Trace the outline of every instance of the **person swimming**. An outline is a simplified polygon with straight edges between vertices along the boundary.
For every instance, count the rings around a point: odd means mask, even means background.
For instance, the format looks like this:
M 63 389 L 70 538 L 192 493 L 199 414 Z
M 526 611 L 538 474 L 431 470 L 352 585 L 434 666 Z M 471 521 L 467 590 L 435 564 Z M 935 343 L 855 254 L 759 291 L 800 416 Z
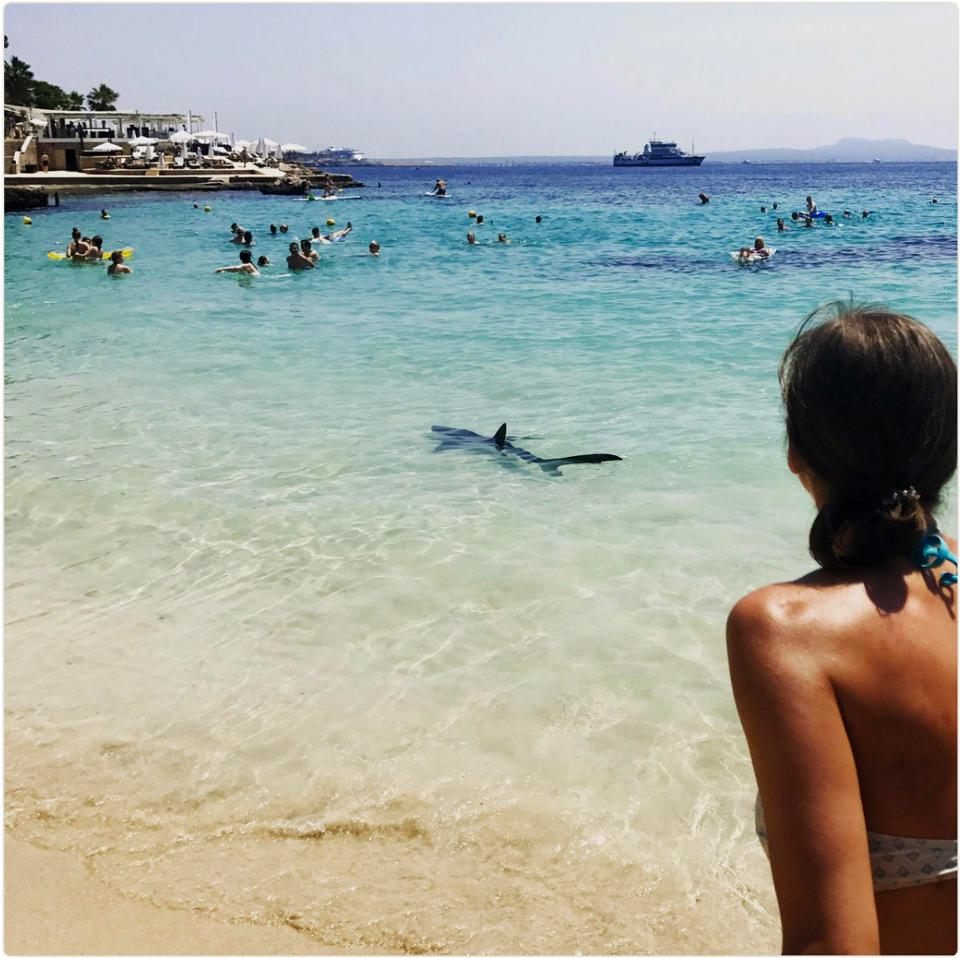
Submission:
M 302 253 L 300 245 L 296 241 L 289 243 L 289 254 L 287 258 L 288 269 L 296 271 L 315 268 L 314 262 Z
M 479 225 L 483 223 L 484 219 L 483 215 L 479 213 L 476 217 L 476 224 Z
M 778 208 L 778 202 L 773 202 L 772 207 L 773 210 L 777 210 Z
M 824 221 L 825 225 L 835 225 L 835 221 L 831 214 L 825 214 Z
M 257 261 L 257 266 L 262 268 L 271 265 L 269 260 L 266 255 L 260 255 Z
M 844 218 L 850 218 L 852 215 L 851 211 L 847 209 L 845 209 L 842 214 Z
M 241 244 L 247 246 L 256 245 L 256 244 L 251 231 L 247 230 L 244 230 L 241 237 Z
M 89 244 L 83 254 L 83 258 L 90 261 L 100 262 L 103 257 L 102 244 L 103 246 L 103 238 L 99 235 L 95 235 L 90 239 Z
M 535 223 L 540 224 L 542 223 L 542 216 L 538 214 L 535 218 Z
M 251 275 L 261 275 L 252 261 L 252 254 L 247 248 L 239 252 L 240 265 L 224 267 L 215 270 L 216 274 L 231 272 L 241 273 Z
M 498 234 L 498 243 L 505 244 L 509 242 L 505 233 L 502 232 Z
M 271 223 L 269 227 L 270 232 L 272 236 L 278 235 L 277 234 L 278 230 L 276 224 Z
M 279 232 L 284 234 L 288 232 L 288 225 L 284 223 L 281 223 L 279 227 Z
M 71 258 L 74 256 L 81 241 L 82 235 L 80 229 L 77 227 L 73 227 L 71 234 L 71 239 L 66 248 L 66 257 Z
M 794 210 L 791 214 L 791 219 L 795 222 L 799 221 L 800 217 L 800 216 L 799 212 L 795 211 Z
M 767 207 L 765 206 L 761 206 L 760 208 L 760 212 L 762 213 L 766 213 L 767 211 Z
M 325 235 L 324 239 L 328 242 L 333 243 L 344 239 L 353 231 L 352 223 L 348 221 L 346 227 L 335 231 Z
M 312 245 L 310 240 L 305 238 L 300 241 L 301 254 L 315 264 L 319 260 L 319 256 L 318 252 L 312 249 Z
M 814 224 L 813 218 L 809 216 L 805 216 L 803 224 L 805 228 L 813 228 Z
M 311 241 L 321 245 L 329 244 L 331 242 L 326 237 L 322 235 L 319 227 L 315 226 L 311 228 Z
M 764 239 L 759 236 L 755 238 L 753 252 L 754 257 L 764 259 L 769 257 L 769 252 L 766 248 Z
M 776 222 L 777 228 L 780 232 L 786 231 L 789 229 L 785 224 L 784 220 L 782 218 L 778 218 Z
M 111 254 L 111 262 L 107 269 L 108 275 L 117 275 L 130 274 L 134 271 L 124 263 L 124 255 L 122 250 L 114 250 Z
M 705 194 L 704 192 L 700 192 L 698 195 L 701 205 L 705 205 L 709 203 L 710 199 L 709 195 Z
M 379 256 L 380 250 L 380 245 L 377 240 L 372 240 L 368 246 L 369 253 L 374 256 Z
M 738 259 L 740 263 L 745 263 L 751 261 L 753 250 L 748 246 L 744 246 L 740 248 L 738 255 Z
M 871 215 L 871 211 L 865 210 L 863 210 L 861 214 L 861 219 L 865 219 L 869 217 Z
M 100 213 L 100 218 L 103 220 L 110 220 L 110 215 L 106 209 L 102 209 Z
M 476 245 L 476 239 L 475 235 L 472 231 L 468 231 L 467 236 L 467 241 L 468 245 Z

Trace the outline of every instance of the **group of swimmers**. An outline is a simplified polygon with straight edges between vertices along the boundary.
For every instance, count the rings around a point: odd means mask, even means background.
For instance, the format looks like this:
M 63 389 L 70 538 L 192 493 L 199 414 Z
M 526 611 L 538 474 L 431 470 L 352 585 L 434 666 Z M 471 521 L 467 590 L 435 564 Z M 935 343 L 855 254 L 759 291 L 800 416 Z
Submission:
M 470 210 L 467 215 L 474 220 L 477 225 L 482 225 L 484 221 L 483 215 Z M 472 230 L 467 232 L 466 236 L 468 245 L 474 246 L 478 245 L 476 235 Z M 508 244 L 510 241 L 504 231 L 498 234 L 497 242 L 501 244 Z M 535 218 L 535 224 L 542 224 L 542 216 L 538 214 Z
M 315 268 L 320 257 L 314 245 L 327 245 L 344 240 L 353 230 L 352 222 L 348 222 L 345 227 L 325 234 L 316 226 L 312 227 L 311 236 L 290 242 L 286 262 L 289 270 L 298 271 Z M 250 247 L 257 244 L 252 232 L 235 222 L 230 227 L 232 235 L 229 242 L 245 247 L 239 251 L 240 264 L 215 269 L 214 273 L 241 273 L 249 275 L 260 275 L 259 269 L 273 265 L 266 254 L 259 256 L 255 265 Z M 278 225 L 271 223 L 269 227 L 270 236 L 275 236 L 288 233 L 289 227 L 284 222 Z M 379 256 L 380 248 L 378 241 L 374 240 L 368 244 L 368 252 L 374 256 Z
M 74 226 L 66 251 L 66 258 L 73 263 L 90 263 L 101 264 L 105 258 L 103 248 L 103 237 L 98 234 L 91 237 L 83 236 L 79 228 Z M 124 252 L 118 249 L 110 253 L 110 262 L 107 269 L 108 275 L 119 275 L 132 273 L 132 269 L 124 263 Z M 101 213 L 101 219 L 109 219 L 109 215 L 104 209 Z

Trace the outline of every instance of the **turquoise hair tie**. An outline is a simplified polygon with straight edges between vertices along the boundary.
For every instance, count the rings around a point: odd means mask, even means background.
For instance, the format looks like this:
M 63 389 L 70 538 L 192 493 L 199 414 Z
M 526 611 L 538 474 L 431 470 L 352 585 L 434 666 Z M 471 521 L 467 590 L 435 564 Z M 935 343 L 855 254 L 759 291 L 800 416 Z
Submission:
M 945 562 L 951 562 L 956 567 L 958 563 L 957 557 L 951 552 L 944 539 L 939 534 L 929 534 L 924 536 L 913 550 L 913 561 L 920 569 L 937 568 Z M 948 571 L 941 574 L 939 581 L 939 586 L 948 586 L 955 585 L 958 581 L 957 573 Z

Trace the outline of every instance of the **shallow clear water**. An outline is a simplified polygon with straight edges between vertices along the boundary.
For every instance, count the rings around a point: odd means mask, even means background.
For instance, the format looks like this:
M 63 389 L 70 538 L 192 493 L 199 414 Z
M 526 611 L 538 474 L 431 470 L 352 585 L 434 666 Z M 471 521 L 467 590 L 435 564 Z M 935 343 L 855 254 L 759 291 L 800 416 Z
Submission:
M 765 952 L 778 947 L 776 911 L 766 863 L 751 831 L 752 773 L 731 700 L 722 634 L 729 605 L 754 585 L 804 572 L 810 505 L 785 468 L 776 379 L 777 360 L 801 318 L 823 300 L 848 296 L 884 302 L 928 322 L 956 354 L 956 165 L 881 165 L 734 167 L 658 171 L 552 166 L 362 169 L 361 202 L 312 203 L 255 194 L 102 196 L 6 220 L 6 593 L 7 823 L 17 837 L 82 853 L 95 873 L 138 896 L 235 920 L 285 921 L 334 946 L 461 952 Z M 569 467 L 558 477 L 522 462 L 436 449 L 433 423 L 492 433 L 505 420 L 517 444 L 545 457 L 610 451 L 624 462 Z M 133 276 L 111 281 L 101 269 L 47 261 L 75 225 L 135 250 Z M 355 229 L 346 243 L 323 247 L 316 272 L 287 276 L 284 237 L 270 238 L 267 224 L 286 222 L 297 237 L 330 217 Z M 774 201 L 789 215 L 811 191 L 825 211 L 872 209 L 871 218 L 776 235 Z M 258 280 L 212 275 L 237 259 L 227 228 L 236 219 L 276 263 Z M 761 233 L 778 252 L 769 264 L 741 269 L 729 255 Z M 468 208 L 484 214 L 479 248 L 467 248 Z M 419 196 L 443 173 L 452 197 L 442 202 Z M 379 260 L 364 253 L 373 237 L 384 247 Z

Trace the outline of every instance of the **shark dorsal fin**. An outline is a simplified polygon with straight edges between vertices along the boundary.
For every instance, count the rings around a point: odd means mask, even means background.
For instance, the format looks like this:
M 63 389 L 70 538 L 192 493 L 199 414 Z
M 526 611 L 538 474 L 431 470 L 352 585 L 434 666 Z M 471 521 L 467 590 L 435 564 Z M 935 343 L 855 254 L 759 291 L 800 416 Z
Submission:
M 507 428 L 507 424 L 503 423 L 496 432 L 493 438 L 494 443 L 498 449 L 502 449 L 506 441 Z

